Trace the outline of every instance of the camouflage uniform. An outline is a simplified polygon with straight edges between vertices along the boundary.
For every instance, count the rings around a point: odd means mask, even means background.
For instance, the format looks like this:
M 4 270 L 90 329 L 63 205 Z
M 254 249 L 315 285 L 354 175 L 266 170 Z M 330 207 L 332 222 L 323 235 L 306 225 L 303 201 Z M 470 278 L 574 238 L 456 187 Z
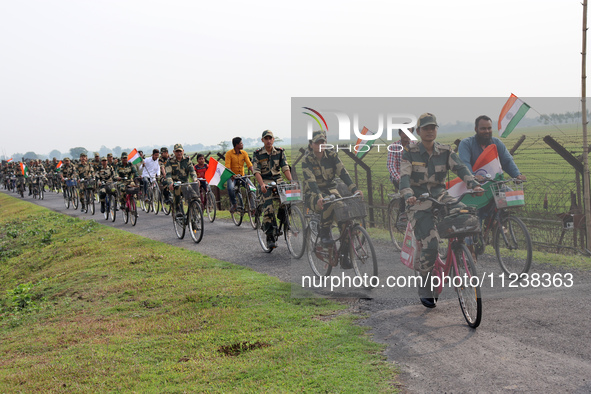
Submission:
M 448 169 L 455 173 L 472 188 L 478 186 L 471 172 L 453 151 L 450 145 L 446 145 L 435 142 L 431 157 L 421 141 L 417 144 L 411 144 L 404 149 L 401 164 L 401 176 L 400 185 L 401 193 L 406 200 L 412 196 L 418 197 L 424 193 L 429 193 L 431 197 L 443 202 L 454 199 L 446 192 L 445 183 Z M 419 272 L 424 276 L 431 272 L 438 254 L 439 235 L 435 227 L 431 203 L 427 201 L 413 207 L 409 218 L 414 229 L 416 240 L 422 244 L 421 255 L 419 261 Z
M 122 161 L 115 169 L 115 176 L 122 178 L 118 183 L 118 187 L 120 194 L 120 200 L 122 205 L 125 205 L 126 189 L 127 186 L 135 186 L 134 179 L 139 176 L 135 167 L 132 163 L 128 161 L 124 167 Z M 121 157 L 127 157 L 127 153 L 123 153 Z M 126 177 L 128 179 L 122 179 Z
M 302 163 L 302 170 L 304 178 L 304 186 L 306 202 L 311 209 L 318 212 L 316 204 L 318 200 L 328 196 L 334 194 L 336 198 L 341 198 L 334 178 L 339 177 L 346 185 L 351 193 L 357 192 L 357 188 L 339 157 L 337 152 L 333 150 L 323 150 L 320 160 L 316 158 L 314 152 L 311 148 L 307 151 Z M 330 205 L 321 211 L 322 215 L 321 228 L 324 231 L 328 230 L 334 220 L 334 208 L 341 205 L 341 201 Z M 316 131 L 313 136 L 313 141 L 322 139 L 326 141 L 325 133 Z
M 101 169 L 97 172 L 97 178 L 101 183 L 99 191 L 99 198 L 101 203 L 105 202 L 105 199 L 107 191 L 111 194 L 115 195 L 116 191 L 113 181 L 114 183 L 115 172 L 113 168 L 108 164 L 104 169 L 101 164 Z
M 78 179 L 84 179 L 87 185 L 91 185 L 94 177 L 94 167 L 88 160 L 86 164 L 79 163 L 76 168 L 78 175 Z M 82 205 L 83 207 L 85 202 L 83 198 L 84 195 L 84 186 L 80 181 L 78 185 L 79 186 L 79 190 L 81 198 Z
M 189 157 L 187 155 L 183 155 L 183 157 L 179 163 L 175 156 L 170 156 L 165 165 L 166 177 L 165 186 L 169 186 L 175 182 L 188 183 L 190 175 L 194 182 L 198 182 L 197 175 Z M 174 188 L 174 200 L 175 206 L 179 202 L 181 194 L 181 188 Z M 189 187 L 186 190 L 191 194 L 191 198 L 199 198 L 193 189 Z M 181 144 L 175 145 L 175 150 L 182 149 Z
M 67 167 L 65 163 L 62 166 L 60 171 L 63 178 L 68 178 L 68 180 L 73 181 L 77 177 L 77 173 L 76 169 L 70 161 Z M 64 180 L 62 183 L 62 188 L 64 196 L 65 198 L 66 192 L 66 188 L 67 184 Z
M 274 181 L 277 182 L 281 180 L 281 171 L 285 172 L 289 170 L 284 149 L 273 146 L 271 154 L 267 153 L 265 147 L 257 149 L 253 154 L 253 174 L 260 173 L 263 181 L 266 185 Z M 276 224 L 273 203 L 272 189 L 267 187 L 267 192 L 262 194 L 263 200 L 263 211 L 264 215 L 263 222 L 263 230 L 268 234 Z M 281 211 L 277 213 L 280 217 L 286 213 Z

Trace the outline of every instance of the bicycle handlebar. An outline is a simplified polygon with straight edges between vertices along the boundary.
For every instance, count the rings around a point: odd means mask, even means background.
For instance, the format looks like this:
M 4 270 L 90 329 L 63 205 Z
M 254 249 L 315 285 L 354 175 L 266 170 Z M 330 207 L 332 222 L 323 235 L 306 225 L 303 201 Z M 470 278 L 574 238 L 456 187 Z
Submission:
M 361 197 L 361 193 L 360 191 L 356 191 L 353 195 L 344 197 L 338 198 L 333 194 L 332 194 L 328 197 L 322 199 L 322 200 L 325 204 L 329 204 L 353 198 Z

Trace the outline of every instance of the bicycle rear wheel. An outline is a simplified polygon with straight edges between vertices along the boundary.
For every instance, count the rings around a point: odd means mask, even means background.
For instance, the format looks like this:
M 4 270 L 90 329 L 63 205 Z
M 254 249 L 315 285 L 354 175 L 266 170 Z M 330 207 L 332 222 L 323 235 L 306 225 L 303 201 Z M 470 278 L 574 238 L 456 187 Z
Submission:
M 231 216 L 233 221 L 236 226 L 240 226 L 242 222 L 244 214 L 244 202 L 242 194 L 243 187 L 239 187 L 237 188 L 236 189 L 236 210 L 233 212 L 231 212 Z
M 127 201 L 126 202 L 124 205 L 123 212 L 123 219 L 125 224 L 127 224 L 129 221 L 130 207 Z
M 172 195 L 171 197 L 169 192 L 169 202 L 166 202 L 165 199 L 166 199 L 164 193 L 161 193 L 160 195 L 160 199 L 161 203 L 162 211 L 165 215 L 169 215 L 171 213 L 172 207 Z
M 297 259 L 301 258 L 305 251 L 306 241 L 305 234 L 306 226 L 304 217 L 300 209 L 296 205 L 287 206 L 287 214 L 284 234 L 288 249 L 292 256 Z
M 482 304 L 480 288 L 476 283 L 479 278 L 470 252 L 465 244 L 461 243 L 456 246 L 453 251 L 455 259 L 453 267 L 455 272 L 454 278 L 451 278 L 457 293 L 461 309 L 466 321 L 471 328 L 477 328 L 481 322 L 482 312 Z M 472 280 L 473 276 L 476 279 Z M 455 279 L 458 277 L 462 279 Z
M 314 221 L 310 221 L 306 236 L 307 242 L 307 247 L 306 247 L 309 264 L 315 276 L 322 277 L 330 275 L 332 270 L 332 265 L 328 263 L 332 258 L 336 258 L 336 248 L 334 244 L 326 248 L 321 245 L 320 237 L 318 237 L 318 222 L 313 220 Z
M 502 224 L 496 226 L 494 238 L 494 243 L 497 259 L 503 271 L 506 275 L 520 278 L 529 271 L 532 259 L 532 244 L 530 235 L 524 223 L 519 218 L 512 216 L 508 216 L 502 219 Z
M 71 199 L 70 194 L 70 190 L 67 186 L 64 190 L 64 204 L 67 210 L 70 206 L 70 201 Z
M 195 200 L 190 203 L 188 214 L 188 224 L 191 237 L 195 243 L 199 243 L 202 239 L 203 235 L 203 231 L 204 225 L 202 208 L 198 201 Z
M 365 229 L 358 224 L 351 227 L 349 256 L 356 275 L 360 277 L 367 276 L 368 280 L 373 276 L 377 277 L 378 273 L 377 256 L 373 244 L 369 235 Z M 364 288 L 372 288 L 373 286 L 369 285 Z
M 110 198 L 110 203 L 109 210 L 110 208 L 111 221 L 114 222 L 115 222 L 116 218 L 118 199 L 116 194 L 114 194 L 109 196 Z
M 214 222 L 216 215 L 217 209 L 216 205 L 215 196 L 211 190 L 210 189 L 207 193 L 206 198 L 206 204 L 205 208 L 210 222 Z
M 71 189 L 72 201 L 74 209 L 77 210 L 79 205 L 79 192 L 77 187 L 72 187 Z
M 161 194 L 159 189 L 157 186 L 152 188 L 152 205 L 153 203 L 152 209 L 156 216 L 160 211 L 161 209 L 161 199 L 160 194 Z
M 171 210 L 172 216 L 174 229 L 176 234 L 179 239 L 183 239 L 185 234 L 185 216 L 184 209 L 182 201 L 179 202 L 178 211 L 174 206 Z
M 398 228 L 403 225 L 400 216 L 399 206 L 401 199 L 394 199 L 389 203 L 388 210 L 388 224 L 392 242 L 396 251 L 400 251 L 402 246 L 405 234 L 406 225 L 404 225 L 404 228 Z M 404 220 L 404 224 L 406 223 Z

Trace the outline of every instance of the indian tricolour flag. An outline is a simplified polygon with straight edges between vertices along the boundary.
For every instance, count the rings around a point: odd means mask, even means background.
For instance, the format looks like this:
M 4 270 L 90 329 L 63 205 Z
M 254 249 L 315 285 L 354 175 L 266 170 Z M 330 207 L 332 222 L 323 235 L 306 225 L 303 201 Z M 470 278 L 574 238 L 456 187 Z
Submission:
M 499 117 L 498 123 L 499 137 L 507 137 L 512 131 L 530 108 L 531 107 L 512 93 L 510 97 L 503 107 Z
M 522 190 L 518 190 L 514 191 L 509 191 L 505 192 L 505 195 L 508 207 L 519 206 L 525 205 L 524 198 L 524 191 Z
M 356 143 L 355 147 L 356 155 L 359 159 L 363 158 L 371 148 L 371 147 L 377 138 L 370 138 L 374 135 L 365 127 L 364 127 L 360 134 L 366 137 L 365 139 L 359 138 Z
M 231 178 L 235 174 L 229 169 L 217 161 L 213 158 L 210 158 L 208 168 L 205 174 L 205 178 L 207 182 L 211 185 L 215 185 L 221 190 L 225 189 L 227 180 Z
M 128 156 L 128 162 L 130 162 L 133 164 L 137 164 L 141 162 L 142 160 L 142 159 L 137 150 L 134 148 L 130 153 Z
M 499 158 L 497 148 L 495 144 L 491 144 L 483 150 L 483 151 L 476 161 L 472 169 L 474 174 L 477 175 L 486 176 L 487 174 L 491 175 L 491 179 L 493 179 L 499 174 L 503 173 Z M 457 197 L 464 193 L 468 190 L 466 183 L 459 178 L 456 178 L 446 184 L 449 194 L 454 197 Z
M 20 163 L 21 171 L 25 178 L 28 178 L 29 174 L 29 170 L 27 165 L 23 163 Z
M 58 164 L 56 166 L 56 171 L 60 171 L 62 167 L 63 164 L 61 160 L 60 160 Z
M 287 201 L 297 201 L 301 200 L 301 190 L 299 189 L 289 190 L 289 189 L 285 191 Z
M 6 161 L 9 163 L 13 161 L 13 158 L 11 158 Z

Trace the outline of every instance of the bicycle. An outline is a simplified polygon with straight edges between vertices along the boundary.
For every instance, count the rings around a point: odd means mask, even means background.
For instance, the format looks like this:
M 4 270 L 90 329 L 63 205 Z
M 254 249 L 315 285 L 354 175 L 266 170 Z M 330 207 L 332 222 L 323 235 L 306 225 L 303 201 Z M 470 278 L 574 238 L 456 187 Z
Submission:
M 334 199 L 334 195 L 323 199 L 325 208 L 330 204 L 342 203 L 334 207 L 335 218 L 338 224 L 340 233 L 335 240 L 331 227 L 330 236 L 334 241 L 329 244 L 323 244 L 319 232 L 321 218 L 319 213 L 310 213 L 307 235 L 308 246 L 307 250 L 309 263 L 314 275 L 320 277 L 329 276 L 333 268 L 339 265 L 347 267 L 346 258 L 348 257 L 356 276 L 369 278 L 378 276 L 378 268 L 376 252 L 368 232 L 357 222 L 367 215 L 365 204 L 361 200 L 361 196 L 358 192 L 353 195 Z M 371 279 L 365 287 L 371 289 Z
M 473 217 L 469 222 L 458 216 L 470 213 L 470 209 L 460 209 L 456 212 L 455 225 L 460 221 L 464 222 L 463 227 L 451 227 L 445 224 L 445 217 L 450 206 L 455 204 L 468 194 L 472 194 L 476 192 L 468 191 L 452 201 L 445 203 L 440 202 L 430 196 L 426 193 L 417 198 L 417 201 L 431 201 L 433 205 L 432 209 L 436 218 L 436 223 L 441 237 L 448 238 L 447 252 L 445 262 L 438 253 L 430 278 L 438 277 L 438 280 L 434 281 L 437 285 L 432 289 L 435 302 L 441 293 L 446 283 L 455 288 L 463 315 L 470 328 L 475 328 L 479 326 L 482 316 L 482 303 L 479 279 L 475 265 L 470 252 L 464 242 L 465 237 L 480 230 L 477 217 Z M 414 236 L 412 226 L 408 223 L 401 257 L 406 266 L 413 268 L 414 261 L 411 257 L 420 255 L 421 243 L 416 241 L 416 252 L 406 250 Z
M 148 194 L 147 199 L 148 197 L 149 205 L 148 209 L 146 212 L 150 209 L 157 215 L 160 209 L 160 190 L 157 181 L 155 180 L 151 180 L 147 190 Z
M 201 178 L 197 178 L 200 182 L 204 182 L 205 186 L 205 190 L 202 186 L 200 189 L 200 194 L 202 206 L 203 210 L 207 213 L 208 218 L 210 222 L 214 222 L 216 215 L 217 209 L 215 196 L 210 186 L 205 179 Z
M 44 199 L 44 194 L 42 177 L 38 176 L 34 176 L 31 185 L 32 194 L 34 199 L 40 199 L 40 200 Z
M 173 221 L 173 225 L 176 234 L 179 239 L 183 239 L 185 234 L 185 228 L 188 226 L 193 242 L 198 243 L 202 240 L 204 227 L 203 214 L 199 197 L 199 182 L 186 183 L 176 182 L 173 184 L 175 189 L 180 187 L 182 192 L 177 204 L 172 204 L 171 210 Z M 184 210 L 184 202 L 187 201 L 187 211 Z
M 162 210 L 163 213 L 168 216 L 171 212 L 172 208 L 172 197 L 168 191 L 169 198 L 168 196 L 168 201 L 167 202 L 165 195 L 165 187 L 161 188 L 158 189 L 160 189 L 159 196 L 159 205 Z
M 256 189 L 249 178 L 254 175 L 241 176 L 236 174 L 235 178 L 236 210 L 230 214 L 236 226 L 240 226 L 243 220 L 244 215 L 248 215 L 250 224 L 253 229 L 256 229 L 256 221 L 254 216 L 256 208 Z
M 112 222 L 115 222 L 117 209 L 117 195 L 111 192 L 108 187 L 108 183 L 102 182 L 99 184 L 106 189 L 105 202 L 105 210 L 103 214 L 105 219 L 105 220 L 109 220 L 110 216 Z
M 63 178 L 66 185 L 63 190 L 64 202 L 66 209 L 69 209 L 71 203 L 75 210 L 79 209 L 78 208 L 79 202 L 79 196 L 76 179 Z
M 84 202 L 85 208 L 85 213 L 88 213 L 90 207 L 91 214 L 94 215 L 95 213 L 95 194 L 94 179 L 87 180 L 81 177 L 80 182 L 82 191 L 83 189 L 83 194 L 82 198 Z
M 524 206 L 524 182 L 514 178 L 506 180 L 490 180 L 492 196 L 495 204 L 490 203 L 484 208 L 485 216 L 481 233 L 473 237 L 474 251 L 477 256 L 484 254 L 486 246 L 492 244 L 490 239 L 492 235 L 492 243 L 497 259 L 503 272 L 510 277 L 522 278 L 530 269 L 532 260 L 532 243 L 530 234 L 526 226 L 521 219 L 511 214 L 511 208 L 518 208 Z
M 137 186 L 131 186 L 127 185 L 124 192 L 125 194 L 124 204 L 121 208 L 123 216 L 124 223 L 127 224 L 131 220 L 132 226 L 136 225 L 138 214 L 137 210 L 136 197 L 138 193 L 140 188 Z M 115 203 L 114 201 L 115 207 L 120 200 L 121 194 L 121 190 L 117 187 L 117 197 Z M 127 180 L 127 176 L 119 179 L 123 181 Z
M 272 225 L 272 234 L 276 243 L 281 235 L 283 235 L 287 244 L 288 250 L 293 257 L 300 258 L 303 256 L 305 249 L 305 219 L 300 209 L 293 203 L 301 201 L 301 196 L 299 196 L 299 185 L 295 182 L 290 183 L 292 184 L 271 182 L 266 188 L 271 188 L 274 202 L 279 201 L 279 206 L 275 208 L 279 222 L 278 227 L 275 222 Z M 267 245 L 267 235 L 263 228 L 263 215 L 264 217 L 262 196 L 258 197 L 255 212 L 255 221 L 258 239 L 263 251 L 270 254 L 274 250 Z M 298 195 L 295 195 L 296 190 Z
M 400 193 L 391 193 L 387 196 L 391 199 L 388 208 L 388 220 L 389 230 L 392 242 L 396 251 L 400 251 L 402 246 L 407 223 L 406 213 L 404 211 L 400 212 L 400 207 L 404 200 Z

